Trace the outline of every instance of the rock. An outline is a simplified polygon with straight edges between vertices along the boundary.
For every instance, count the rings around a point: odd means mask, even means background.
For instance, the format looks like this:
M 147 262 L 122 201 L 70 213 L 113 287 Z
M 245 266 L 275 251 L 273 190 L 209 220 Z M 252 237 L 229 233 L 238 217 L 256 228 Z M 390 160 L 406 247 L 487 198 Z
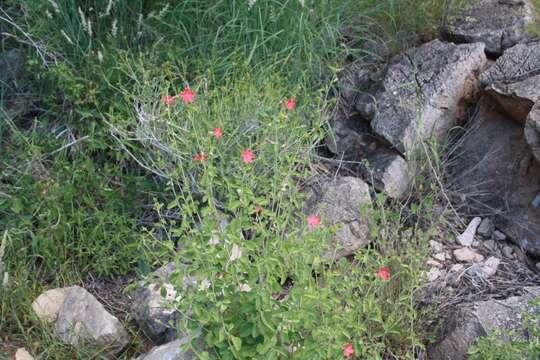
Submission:
M 438 268 L 442 268 L 443 266 L 444 265 L 439 262 L 434 260 L 428 259 L 430 260 L 427 260 L 426 264 L 429 266 Z
M 537 262 L 535 266 L 538 271 L 540 271 L 540 262 L 538 262 L 538 264 Z
M 455 264 L 450 268 L 450 272 L 460 272 L 464 271 L 465 268 L 464 265 L 460 264 Z
M 366 63 L 354 63 L 347 66 L 339 75 L 338 86 L 341 96 L 347 105 L 354 104 L 358 102 L 371 103 L 362 99 L 363 98 L 371 96 L 370 90 L 376 87 L 377 83 L 380 79 L 381 74 L 378 66 L 370 62 Z M 374 108 L 371 110 L 364 110 L 364 112 L 372 112 L 376 110 Z
M 538 102 L 531 110 L 527 118 L 524 131 L 526 141 L 530 147 L 532 152 L 536 159 L 536 160 L 540 162 L 540 102 Z M 534 205 L 537 209 L 540 205 L 540 197 L 537 197 L 538 201 Z
M 443 251 L 444 249 L 443 244 L 439 242 L 432 240 L 430 240 L 429 243 L 430 247 L 434 252 L 438 253 Z
M 83 346 L 89 346 L 101 349 L 106 349 L 109 355 L 115 354 L 123 349 L 129 343 L 129 337 L 126 331 L 118 319 L 106 311 L 102 304 L 97 301 L 94 296 L 81 287 L 75 286 L 68 293 L 59 312 L 55 327 L 56 335 L 63 341 L 76 347 Z
M 433 267 L 435 268 L 431 268 L 427 275 L 428 279 L 428 282 L 432 282 L 436 280 L 440 277 L 442 276 L 442 272 L 440 269 Z
M 174 340 L 176 336 L 176 330 L 175 326 L 181 315 L 170 306 L 177 295 L 176 289 L 170 282 L 170 278 L 177 269 L 176 264 L 172 262 L 163 266 L 152 273 L 146 281 L 141 281 L 137 284 L 137 288 L 131 293 L 132 300 L 130 307 L 133 317 L 138 323 L 144 332 L 156 342 L 161 343 Z M 184 274 L 183 280 L 185 289 L 196 286 L 198 282 L 194 278 L 187 275 L 187 267 L 179 268 Z M 164 289 L 165 297 L 162 296 L 161 290 Z
M 372 183 L 377 190 L 386 193 L 390 198 L 399 199 L 405 197 L 408 193 L 412 180 L 407 162 L 400 154 L 383 146 L 371 132 L 368 122 L 358 117 L 352 117 L 345 120 L 336 121 L 333 126 L 333 136 L 329 136 L 326 141 L 328 148 L 341 159 L 356 162 L 357 169 L 362 175 L 365 181 Z
M 55 322 L 58 316 L 58 314 L 68 294 L 74 287 L 67 287 L 63 288 L 52 289 L 47 291 L 40 295 L 32 304 L 32 308 L 34 312 L 40 320 L 50 323 Z
M 464 200 L 462 211 L 472 214 L 493 214 L 490 218 L 498 229 L 504 232 L 513 241 L 530 253 L 540 255 L 540 208 L 534 208 L 534 201 L 540 191 L 540 164 L 535 159 L 525 140 L 523 128 L 519 123 L 513 121 L 495 105 L 489 97 L 482 97 L 474 117 L 468 125 L 467 133 L 460 139 L 455 151 L 459 155 L 451 160 L 452 167 L 448 178 L 452 182 L 446 185 Z M 501 235 L 496 231 L 494 237 Z
M 495 227 L 493 223 L 490 219 L 486 217 L 486 218 L 482 219 L 482 221 L 477 229 L 476 233 L 486 239 L 490 239 L 492 235 L 495 230 Z
M 371 238 L 368 225 L 368 216 L 360 214 L 360 206 L 371 208 L 371 200 L 368 185 L 360 179 L 352 177 L 338 177 L 334 178 L 316 177 L 310 181 L 305 212 L 309 214 L 315 214 L 321 217 L 322 224 L 326 226 L 339 226 L 332 239 L 332 248 L 325 252 L 322 256 L 328 259 L 337 259 L 341 257 L 354 254 L 360 248 L 371 242 Z
M 470 249 L 470 248 L 466 247 L 454 250 L 453 254 L 457 261 L 462 262 L 470 263 L 474 263 L 483 261 L 484 257 L 481 255 Z
M 482 84 L 486 89 L 487 93 L 491 95 L 506 113 L 521 124 L 525 124 L 527 117 L 533 106 L 540 98 L 540 42 L 528 42 L 530 43 L 519 44 L 509 49 L 487 70 L 481 75 L 480 79 Z
M 372 96 L 356 102 L 355 107 L 361 114 L 368 105 L 376 105 L 376 111 L 372 113 L 363 113 L 364 117 L 371 119 L 371 126 L 375 134 L 381 138 L 408 158 L 421 142 L 433 137 L 441 141 L 451 127 L 457 124 L 458 120 L 464 116 L 464 104 L 475 97 L 479 86 L 477 75 L 487 62 L 483 44 L 456 45 L 435 40 L 394 57 L 387 68 L 384 78 L 376 90 L 371 89 Z
M 493 239 L 500 242 L 505 241 L 507 238 L 507 236 L 503 233 L 501 231 L 495 230 L 493 234 Z
M 472 275 L 470 276 L 486 279 L 495 274 L 500 264 L 500 260 L 495 257 L 491 257 L 482 263 L 475 264 L 467 270 L 467 274 Z
M 23 348 L 19 348 L 16 352 L 14 356 L 14 360 L 34 360 L 34 358 L 27 350 Z
M 438 261 L 444 262 L 448 257 L 446 253 L 445 252 L 441 252 L 433 255 L 433 258 L 437 260 Z
M 181 348 L 186 345 L 190 341 L 190 337 L 186 337 L 179 339 L 154 348 L 149 352 L 138 357 L 134 360 L 194 360 L 198 358 L 190 348 L 185 349 Z
M 456 16 L 451 18 L 443 28 L 442 33 L 445 38 L 458 43 L 472 43 L 481 42 L 485 44 L 486 52 L 492 55 L 500 55 L 504 50 L 513 46 L 518 43 L 527 39 L 527 26 L 534 23 L 535 19 L 534 12 L 534 7 L 529 0 L 481 0 L 471 7 Z
M 513 259 L 513 249 L 509 246 L 504 246 L 502 249 L 502 253 L 506 258 Z
M 488 240 L 483 242 L 484 247 L 491 251 L 497 250 L 496 249 L 496 245 L 494 240 Z
M 470 347 L 478 338 L 501 331 L 517 331 L 520 336 L 526 337 L 521 328 L 521 320 L 524 313 L 533 314 L 539 311 L 537 307 L 530 304 L 531 300 L 540 299 L 540 288 L 536 287 L 524 288 L 525 293 L 521 296 L 510 297 L 504 300 L 493 300 L 459 305 L 454 311 L 450 311 L 439 334 L 439 341 L 433 344 L 429 344 L 427 349 L 428 359 L 433 360 L 463 360 L 467 358 L 467 353 Z
M 471 246 L 473 243 L 475 234 L 476 234 L 477 229 L 480 224 L 482 220 L 481 218 L 477 217 L 475 217 L 469 224 L 466 230 L 460 235 L 456 239 L 459 244 L 463 246 Z

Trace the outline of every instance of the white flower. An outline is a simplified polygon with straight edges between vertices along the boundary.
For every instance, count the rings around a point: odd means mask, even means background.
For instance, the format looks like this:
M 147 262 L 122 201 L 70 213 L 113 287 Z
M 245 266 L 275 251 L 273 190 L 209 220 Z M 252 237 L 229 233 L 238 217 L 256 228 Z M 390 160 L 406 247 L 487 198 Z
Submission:
M 246 283 L 239 285 L 237 289 L 237 290 L 241 292 L 250 292 L 252 290 L 250 286 Z
M 211 286 L 211 282 L 206 278 L 204 278 L 199 285 L 198 289 L 201 291 L 207 290 Z
M 249 0 L 248 3 L 248 8 L 251 9 L 255 4 L 257 0 Z
M 101 64 L 103 61 L 103 55 L 99 49 L 97 53 L 98 59 L 98 60 Z
M 216 235 L 212 235 L 212 236 L 208 242 L 208 245 L 216 245 L 220 244 L 220 240 L 218 236 Z
M 242 253 L 242 251 L 241 249 L 238 245 L 234 244 L 233 245 L 231 250 L 231 254 L 229 260 L 230 262 L 237 260 L 241 257 Z
M 118 29 L 117 26 L 117 18 L 115 18 L 112 23 L 111 29 L 111 33 L 112 37 L 116 37 Z

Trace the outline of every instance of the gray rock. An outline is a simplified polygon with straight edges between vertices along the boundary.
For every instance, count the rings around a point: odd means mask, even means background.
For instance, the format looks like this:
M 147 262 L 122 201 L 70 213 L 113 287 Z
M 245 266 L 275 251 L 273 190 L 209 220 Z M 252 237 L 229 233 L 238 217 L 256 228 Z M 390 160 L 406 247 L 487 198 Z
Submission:
M 52 289 L 45 292 L 38 297 L 32 304 L 32 308 L 34 312 L 40 320 L 50 323 L 52 323 L 56 321 L 61 308 L 63 304 L 65 299 L 73 287 L 62 288 Z
M 176 340 L 154 348 L 149 352 L 138 357 L 134 360 L 193 360 L 197 359 L 197 357 L 187 344 L 188 344 L 191 338 L 189 337 L 183 337 L 183 338 Z M 187 345 L 187 349 L 182 348 Z
M 371 153 L 365 157 L 365 161 L 364 176 L 368 182 L 372 183 L 377 190 L 387 194 L 390 198 L 399 199 L 406 197 L 409 193 L 412 182 L 412 178 L 411 171 L 405 159 L 394 151 L 384 148 L 379 148 L 378 151 Z
M 457 261 L 461 262 L 472 263 L 479 262 L 483 261 L 484 257 L 473 250 L 467 247 L 457 249 L 453 251 L 453 254 Z
M 472 275 L 470 276 L 486 279 L 490 277 L 496 273 L 500 264 L 500 260 L 495 257 L 490 257 L 482 263 L 475 264 L 467 270 L 467 274 Z
M 524 313 L 534 314 L 540 310 L 529 303 L 533 300 L 538 300 L 540 296 L 540 287 L 525 288 L 525 295 L 512 297 L 503 300 L 493 300 L 459 305 L 456 310 L 448 313 L 449 315 L 445 321 L 439 335 L 438 343 L 428 345 L 428 360 L 462 360 L 467 358 L 467 353 L 472 344 L 479 338 L 493 333 L 498 330 L 505 330 L 520 331 L 522 317 Z M 520 333 L 523 337 L 527 335 Z
M 498 230 L 495 230 L 493 234 L 493 240 L 501 242 L 501 241 L 505 241 L 507 238 L 507 236 L 505 234 Z
M 97 301 L 94 296 L 81 287 L 75 286 L 69 292 L 65 299 L 61 308 L 55 325 L 56 335 L 63 341 L 76 347 L 85 346 L 89 346 L 101 349 L 105 349 L 109 355 L 115 354 L 123 349 L 129 343 L 129 337 L 126 331 L 118 319 L 106 311 L 102 304 Z
M 460 140 L 455 153 L 459 154 L 452 160 L 451 182 L 448 186 L 464 199 L 463 210 L 473 214 L 493 214 L 491 218 L 497 228 L 502 231 L 511 239 L 531 254 L 540 254 L 540 207 L 534 208 L 534 201 L 540 192 L 540 165 L 535 159 L 525 140 L 523 127 L 498 109 L 489 97 L 484 97 L 480 102 L 475 118 L 469 123 L 467 132 Z
M 34 360 L 34 357 L 24 348 L 19 348 L 16 352 L 14 356 L 14 360 Z
M 382 82 L 372 98 L 377 110 L 372 116 L 371 126 L 375 134 L 382 138 L 391 146 L 395 148 L 408 158 L 421 142 L 433 138 L 442 140 L 449 129 L 456 125 L 459 119 L 464 117 L 465 103 L 476 95 L 479 85 L 477 75 L 487 62 L 483 44 L 456 45 L 435 40 L 416 48 L 412 49 L 392 59 Z M 356 108 L 360 111 L 369 104 L 364 101 L 357 101 Z
M 540 102 L 538 102 L 531 110 L 527 118 L 524 131 L 526 141 L 530 147 L 532 152 L 536 159 L 536 160 L 540 162 Z M 536 207 L 540 206 L 540 199 L 537 206 Z M 537 86 L 540 86 L 540 81 Z
M 530 42 L 517 45 L 509 49 L 487 70 L 480 77 L 482 85 L 485 87 L 487 92 L 498 102 L 502 109 L 514 119 L 522 124 L 524 124 L 534 104 L 540 100 L 540 42 Z
M 492 221 L 487 217 L 483 219 L 482 220 L 482 221 L 477 229 L 477 234 L 481 236 L 486 239 L 490 239 L 493 234 L 494 230 L 495 232 L 495 227 Z
M 481 42 L 485 44 L 487 53 L 494 55 L 500 55 L 504 50 L 513 46 L 518 43 L 527 39 L 527 26 L 535 22 L 534 7 L 529 0 L 480 0 L 465 11 L 460 13 L 456 16 L 449 19 L 447 25 L 443 27 L 442 33 L 445 38 L 458 43 L 472 43 Z
M 508 246 L 504 246 L 501 251 L 502 253 L 506 258 L 513 259 L 513 251 L 512 247 Z
M 133 317 L 145 333 L 155 341 L 161 343 L 174 340 L 177 332 L 175 326 L 180 318 L 180 314 L 171 307 L 172 302 L 177 296 L 177 290 L 170 282 L 171 275 L 177 270 L 176 264 L 172 262 L 163 266 L 150 275 L 147 280 L 138 282 L 136 289 L 131 293 L 132 299 L 130 306 Z M 185 273 L 183 279 L 185 290 L 196 285 L 196 280 L 186 274 L 188 268 L 180 268 Z M 162 291 L 166 295 L 162 296 Z
M 326 226 L 339 226 L 332 240 L 333 244 L 332 248 L 325 252 L 322 256 L 328 259 L 337 259 L 341 257 L 354 254 L 360 248 L 371 242 L 368 224 L 368 217 L 361 214 L 360 207 L 365 206 L 371 208 L 371 200 L 368 185 L 360 179 L 352 177 L 338 177 L 334 178 L 316 177 L 311 179 L 305 212 L 309 214 L 315 214 L 321 217 L 322 224 Z
M 471 246 L 473 243 L 475 234 L 476 234 L 477 229 L 480 224 L 482 220 L 480 217 L 476 217 L 471 220 L 471 221 L 464 232 L 458 236 L 456 240 L 460 245 L 465 246 Z

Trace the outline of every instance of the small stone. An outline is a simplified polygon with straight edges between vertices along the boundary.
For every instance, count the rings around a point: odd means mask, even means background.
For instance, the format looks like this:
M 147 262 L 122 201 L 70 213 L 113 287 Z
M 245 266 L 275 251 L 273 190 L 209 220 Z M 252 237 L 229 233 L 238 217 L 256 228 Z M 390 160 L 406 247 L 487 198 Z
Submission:
M 442 274 L 441 270 L 436 268 L 431 268 L 427 275 L 428 277 L 428 281 L 431 282 L 432 282 L 438 279 Z
M 537 264 L 535 265 L 537 270 L 540 271 L 540 262 L 537 262 L 539 263 L 535 263 Z
M 502 253 L 506 258 L 513 259 L 513 251 L 512 247 L 508 246 L 504 246 L 502 250 Z
M 23 348 L 19 348 L 16 352 L 14 356 L 14 360 L 34 360 L 34 358 L 27 350 Z
M 460 264 L 455 264 L 450 268 L 450 272 L 462 272 L 464 269 L 464 265 Z
M 495 230 L 493 233 L 493 239 L 496 241 L 504 241 L 508 238 L 507 237 L 505 234 L 498 230 Z
M 62 288 L 52 289 L 45 292 L 40 295 L 32 304 L 32 308 L 35 313 L 39 319 L 45 322 L 50 323 L 55 322 L 58 316 L 58 314 L 62 306 L 67 295 L 71 291 L 72 287 Z
M 462 234 L 457 237 L 457 241 L 460 245 L 465 246 L 471 246 L 473 243 L 476 232 L 482 220 L 480 217 L 475 217 L 469 224 L 466 229 Z
M 472 247 L 475 248 L 479 247 L 480 243 L 478 240 L 474 240 L 472 244 Z
M 496 249 L 496 245 L 494 240 L 488 240 L 483 242 L 483 246 L 488 249 L 492 251 L 494 251 Z
M 485 262 L 481 263 L 475 264 L 468 269 L 467 273 L 472 276 L 479 277 L 486 279 L 495 274 L 500 264 L 500 260 L 495 257 L 489 257 Z
M 446 259 L 446 253 L 444 252 L 439 252 L 441 253 L 437 253 L 433 255 L 433 258 L 437 260 L 438 261 L 444 262 Z
M 135 360 L 190 360 L 198 358 L 190 348 L 185 349 L 181 348 L 190 341 L 190 337 L 185 337 L 175 341 L 167 343 L 158 347 L 154 347 L 151 351 L 136 358 Z
M 484 257 L 469 248 L 464 247 L 459 249 L 454 250 L 453 254 L 457 261 L 462 262 L 473 263 L 480 262 L 484 260 Z
M 484 218 L 481 222 L 477 229 L 477 234 L 481 236 L 486 239 L 490 239 L 492 235 L 495 230 L 495 227 L 492 221 L 488 218 Z
M 425 263 L 429 266 L 433 267 L 442 268 L 443 266 L 444 265 L 439 262 L 431 259 L 430 259 Z
M 90 346 L 100 349 L 108 349 L 106 356 L 110 356 L 120 351 L 126 346 L 129 341 L 129 336 L 123 326 L 118 319 L 105 310 L 103 305 L 97 301 L 95 297 L 83 288 L 76 286 L 71 289 L 66 297 L 58 314 L 58 318 L 55 325 L 56 334 L 60 340 L 75 347 Z
M 429 243 L 430 247 L 434 252 L 439 253 L 443 251 L 444 250 L 443 245 L 439 242 L 432 240 L 430 240 Z

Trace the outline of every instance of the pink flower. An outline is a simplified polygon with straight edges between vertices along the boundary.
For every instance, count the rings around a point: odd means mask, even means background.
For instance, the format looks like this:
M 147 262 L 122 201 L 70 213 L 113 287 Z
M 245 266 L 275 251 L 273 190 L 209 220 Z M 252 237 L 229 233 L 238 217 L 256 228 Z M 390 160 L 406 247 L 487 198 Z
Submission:
M 296 106 L 296 100 L 293 96 L 293 98 L 288 99 L 285 104 L 286 109 L 289 110 L 294 110 Z
M 253 162 L 255 158 L 255 156 L 252 150 L 248 149 L 242 151 L 241 156 L 244 163 L 248 164 Z
M 162 101 L 165 105 L 170 106 L 174 105 L 176 102 L 175 98 L 173 96 L 169 95 L 165 95 L 162 99 Z
M 212 131 L 213 136 L 217 139 L 220 139 L 222 137 L 223 133 L 221 129 L 222 128 L 216 127 L 218 128 L 214 128 Z
M 193 161 L 195 161 L 202 162 L 207 160 L 208 158 L 206 154 L 203 152 L 201 152 L 193 156 Z
M 308 225 L 312 228 L 317 227 L 321 224 L 321 220 L 320 216 L 312 214 L 307 217 L 307 221 Z
M 354 348 L 352 344 L 350 343 L 348 343 L 343 346 L 343 356 L 348 359 L 352 357 L 354 354 Z
M 196 95 L 189 87 L 186 87 L 179 95 L 182 100 L 184 103 L 185 104 L 193 103 Z
M 387 281 L 390 280 L 391 276 L 390 270 L 387 267 L 381 266 L 377 274 L 377 276 L 383 280 Z

